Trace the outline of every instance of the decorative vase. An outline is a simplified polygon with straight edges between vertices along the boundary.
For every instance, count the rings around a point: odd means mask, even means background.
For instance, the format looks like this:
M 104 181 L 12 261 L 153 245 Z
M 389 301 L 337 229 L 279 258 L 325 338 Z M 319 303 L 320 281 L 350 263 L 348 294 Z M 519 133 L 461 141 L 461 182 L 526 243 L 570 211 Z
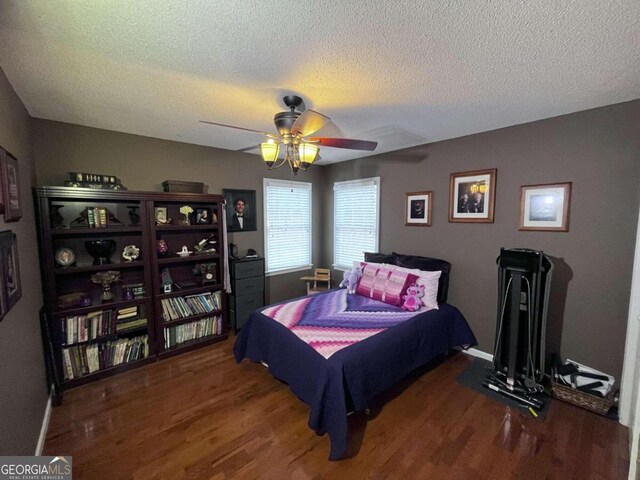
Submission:
M 163 257 L 168 255 L 168 245 L 166 241 L 162 239 L 158 240 L 157 241 L 157 252 L 159 257 Z
M 90 255 L 94 257 L 94 265 L 111 264 L 110 257 L 116 249 L 116 242 L 113 240 L 94 240 L 92 241 L 85 241 L 85 248 Z
M 186 225 L 191 225 L 190 218 L 189 214 L 183 214 L 184 216 L 183 224 Z

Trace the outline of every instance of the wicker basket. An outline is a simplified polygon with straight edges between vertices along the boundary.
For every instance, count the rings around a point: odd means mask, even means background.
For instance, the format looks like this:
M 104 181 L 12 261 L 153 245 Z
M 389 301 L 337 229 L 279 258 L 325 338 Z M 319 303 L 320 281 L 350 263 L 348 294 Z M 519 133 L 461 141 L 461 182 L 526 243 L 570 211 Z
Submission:
M 614 389 L 612 389 L 606 397 L 601 397 L 589 394 L 573 388 L 552 381 L 551 384 L 553 397 L 599 414 L 605 416 L 608 412 L 614 402 Z

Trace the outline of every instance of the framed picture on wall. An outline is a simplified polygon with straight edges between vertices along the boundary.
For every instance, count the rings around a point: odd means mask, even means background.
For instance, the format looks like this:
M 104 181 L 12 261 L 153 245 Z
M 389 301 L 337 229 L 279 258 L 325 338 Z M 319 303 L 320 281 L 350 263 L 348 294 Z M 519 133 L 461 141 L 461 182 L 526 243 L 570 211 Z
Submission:
M 520 211 L 520 222 L 519 231 L 545 231 L 568 232 L 569 228 L 569 218 L 572 182 L 538 185 L 521 186 Z
M 15 157 L 5 150 L 0 149 L 0 171 L 2 190 L 2 202 L 4 205 L 4 218 L 6 222 L 17 221 L 21 218 L 22 214 L 21 208 L 20 189 L 18 163 Z
M 450 177 L 450 205 L 449 222 L 493 223 L 494 219 L 495 197 L 497 169 L 488 169 L 484 170 L 454 173 Z
M 256 217 L 257 213 L 256 204 L 256 190 L 251 190 L 222 189 L 226 203 L 227 231 L 231 232 L 250 231 L 257 231 Z
M 3 286 L 2 295 L 6 308 L 7 312 L 15 305 L 22 295 L 20 274 L 17 245 L 16 234 L 11 231 L 0 232 L 0 253 L 2 272 L 2 282 Z
M 405 226 L 431 226 L 432 200 L 432 191 L 424 191 L 422 192 L 409 192 L 405 194 Z

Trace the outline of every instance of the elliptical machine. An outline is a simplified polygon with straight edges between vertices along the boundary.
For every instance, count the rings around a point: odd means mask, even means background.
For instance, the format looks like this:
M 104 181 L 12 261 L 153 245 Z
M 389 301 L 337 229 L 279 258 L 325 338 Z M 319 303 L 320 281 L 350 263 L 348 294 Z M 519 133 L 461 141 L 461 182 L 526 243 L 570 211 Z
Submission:
M 493 368 L 487 369 L 487 375 L 483 385 L 486 387 L 536 410 L 541 410 L 544 406 L 544 401 L 534 395 L 543 391 L 541 383 L 545 372 L 545 353 L 547 310 L 553 265 L 550 259 L 543 252 L 529 249 L 502 249 L 497 260 L 498 268 L 498 302 L 496 336 L 493 360 Z

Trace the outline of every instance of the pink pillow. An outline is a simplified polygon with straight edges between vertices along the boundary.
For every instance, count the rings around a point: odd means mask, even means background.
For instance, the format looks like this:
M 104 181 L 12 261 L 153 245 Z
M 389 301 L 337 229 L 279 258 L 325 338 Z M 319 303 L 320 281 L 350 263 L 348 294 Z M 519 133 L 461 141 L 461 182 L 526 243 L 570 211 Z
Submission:
M 362 262 L 361 264 L 363 267 L 363 273 L 361 278 L 356 289 L 356 293 L 363 296 L 367 297 L 372 298 L 373 294 L 373 288 L 375 283 L 375 279 L 380 265 Z

